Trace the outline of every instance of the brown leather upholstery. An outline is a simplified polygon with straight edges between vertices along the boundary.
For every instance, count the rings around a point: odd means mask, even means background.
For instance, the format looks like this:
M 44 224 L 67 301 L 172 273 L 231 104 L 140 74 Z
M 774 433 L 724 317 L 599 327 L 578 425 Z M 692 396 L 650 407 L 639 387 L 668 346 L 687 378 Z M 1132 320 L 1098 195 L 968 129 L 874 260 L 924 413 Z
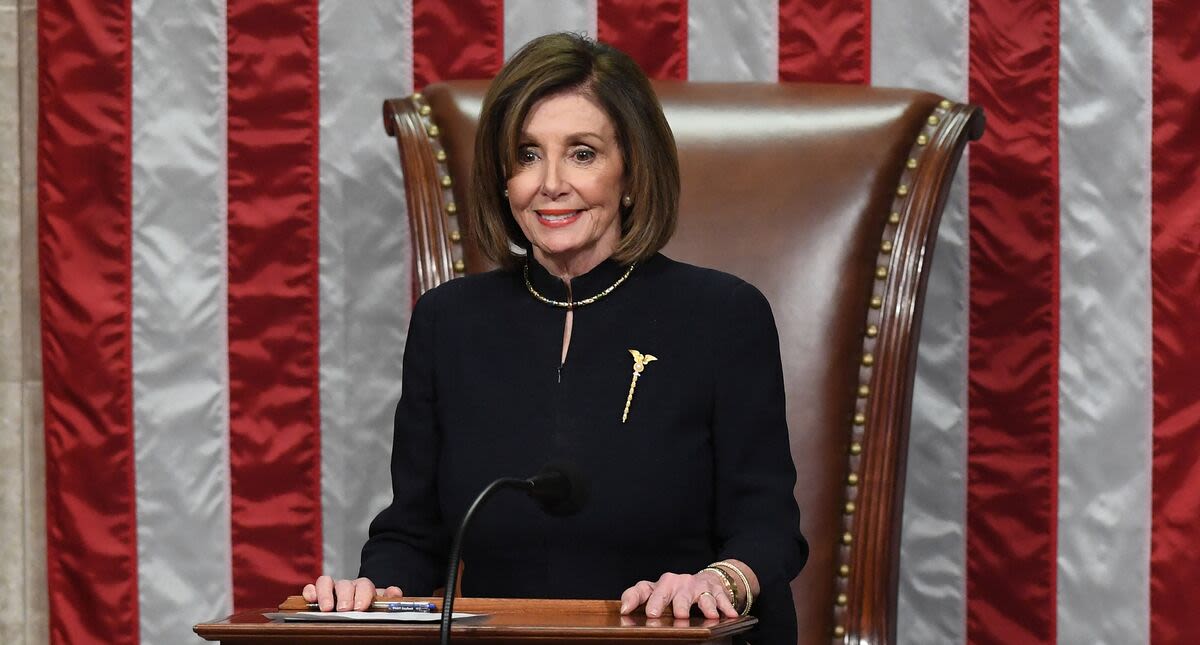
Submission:
M 757 285 L 772 303 L 782 339 L 792 450 L 798 473 L 797 495 L 812 552 L 808 566 L 793 584 L 802 643 L 894 642 L 900 525 L 913 377 L 924 287 L 938 220 L 963 146 L 983 132 L 982 111 L 923 92 L 850 86 L 655 82 L 677 142 L 683 174 L 679 231 L 665 251 L 672 258 L 729 271 Z M 476 122 L 486 83 L 455 82 L 432 85 L 421 95 L 384 102 L 385 126 L 397 138 L 404 169 L 418 290 L 428 289 L 460 272 L 488 269 L 452 211 L 464 203 Z

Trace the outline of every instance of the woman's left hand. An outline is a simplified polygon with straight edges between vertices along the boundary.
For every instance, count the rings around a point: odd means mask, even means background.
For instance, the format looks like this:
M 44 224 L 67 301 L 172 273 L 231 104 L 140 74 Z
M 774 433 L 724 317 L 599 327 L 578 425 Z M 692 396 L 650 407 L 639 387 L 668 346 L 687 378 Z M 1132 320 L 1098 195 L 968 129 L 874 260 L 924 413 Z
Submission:
M 716 619 L 722 616 L 733 618 L 739 616 L 722 581 L 713 571 L 703 571 L 696 574 L 685 574 L 665 573 L 655 582 L 643 580 L 625 590 L 621 597 L 621 614 L 628 614 L 644 604 L 647 617 L 657 618 L 670 608 L 675 618 L 687 618 L 693 605 L 697 605 L 706 618 Z

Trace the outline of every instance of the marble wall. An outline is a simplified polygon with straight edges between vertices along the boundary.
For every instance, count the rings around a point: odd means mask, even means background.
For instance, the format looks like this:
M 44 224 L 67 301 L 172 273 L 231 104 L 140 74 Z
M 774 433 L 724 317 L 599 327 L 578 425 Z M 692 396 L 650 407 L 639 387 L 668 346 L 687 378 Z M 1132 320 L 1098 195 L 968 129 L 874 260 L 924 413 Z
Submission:
M 0 642 L 29 645 L 48 642 L 45 577 L 44 473 L 36 247 L 36 0 L 0 0 L 0 207 L 0 599 Z

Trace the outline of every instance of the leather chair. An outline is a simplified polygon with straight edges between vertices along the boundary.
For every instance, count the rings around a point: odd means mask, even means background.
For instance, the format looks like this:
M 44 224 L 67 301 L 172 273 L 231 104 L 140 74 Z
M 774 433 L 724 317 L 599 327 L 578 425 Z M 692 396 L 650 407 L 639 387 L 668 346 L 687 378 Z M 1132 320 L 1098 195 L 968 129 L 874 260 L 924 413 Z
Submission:
M 963 147 L 983 134 L 982 110 L 919 91 L 831 85 L 654 82 L 677 141 L 682 174 L 681 214 L 677 233 L 664 251 L 669 257 L 734 273 L 760 288 L 771 301 L 781 336 L 792 453 L 799 477 L 795 492 L 812 555 L 793 586 L 801 643 L 894 643 L 900 532 L 913 383 L 923 297 L 936 229 Z M 430 85 L 422 94 L 384 101 L 385 130 L 397 140 L 405 183 L 414 262 L 414 288 L 418 293 L 461 274 L 489 270 L 458 215 L 465 203 L 475 130 L 486 82 L 459 81 Z

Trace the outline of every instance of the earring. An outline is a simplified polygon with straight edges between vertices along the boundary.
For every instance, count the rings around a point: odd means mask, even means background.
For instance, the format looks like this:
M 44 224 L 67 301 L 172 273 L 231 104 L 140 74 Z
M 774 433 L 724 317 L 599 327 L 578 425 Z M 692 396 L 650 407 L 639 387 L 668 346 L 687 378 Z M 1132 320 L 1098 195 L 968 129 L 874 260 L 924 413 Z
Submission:
M 506 198 L 510 197 L 509 196 L 509 191 L 506 189 L 504 189 L 503 192 L 503 196 Z
M 632 206 L 633 200 L 630 195 L 625 195 L 621 201 L 622 205 L 627 208 Z

